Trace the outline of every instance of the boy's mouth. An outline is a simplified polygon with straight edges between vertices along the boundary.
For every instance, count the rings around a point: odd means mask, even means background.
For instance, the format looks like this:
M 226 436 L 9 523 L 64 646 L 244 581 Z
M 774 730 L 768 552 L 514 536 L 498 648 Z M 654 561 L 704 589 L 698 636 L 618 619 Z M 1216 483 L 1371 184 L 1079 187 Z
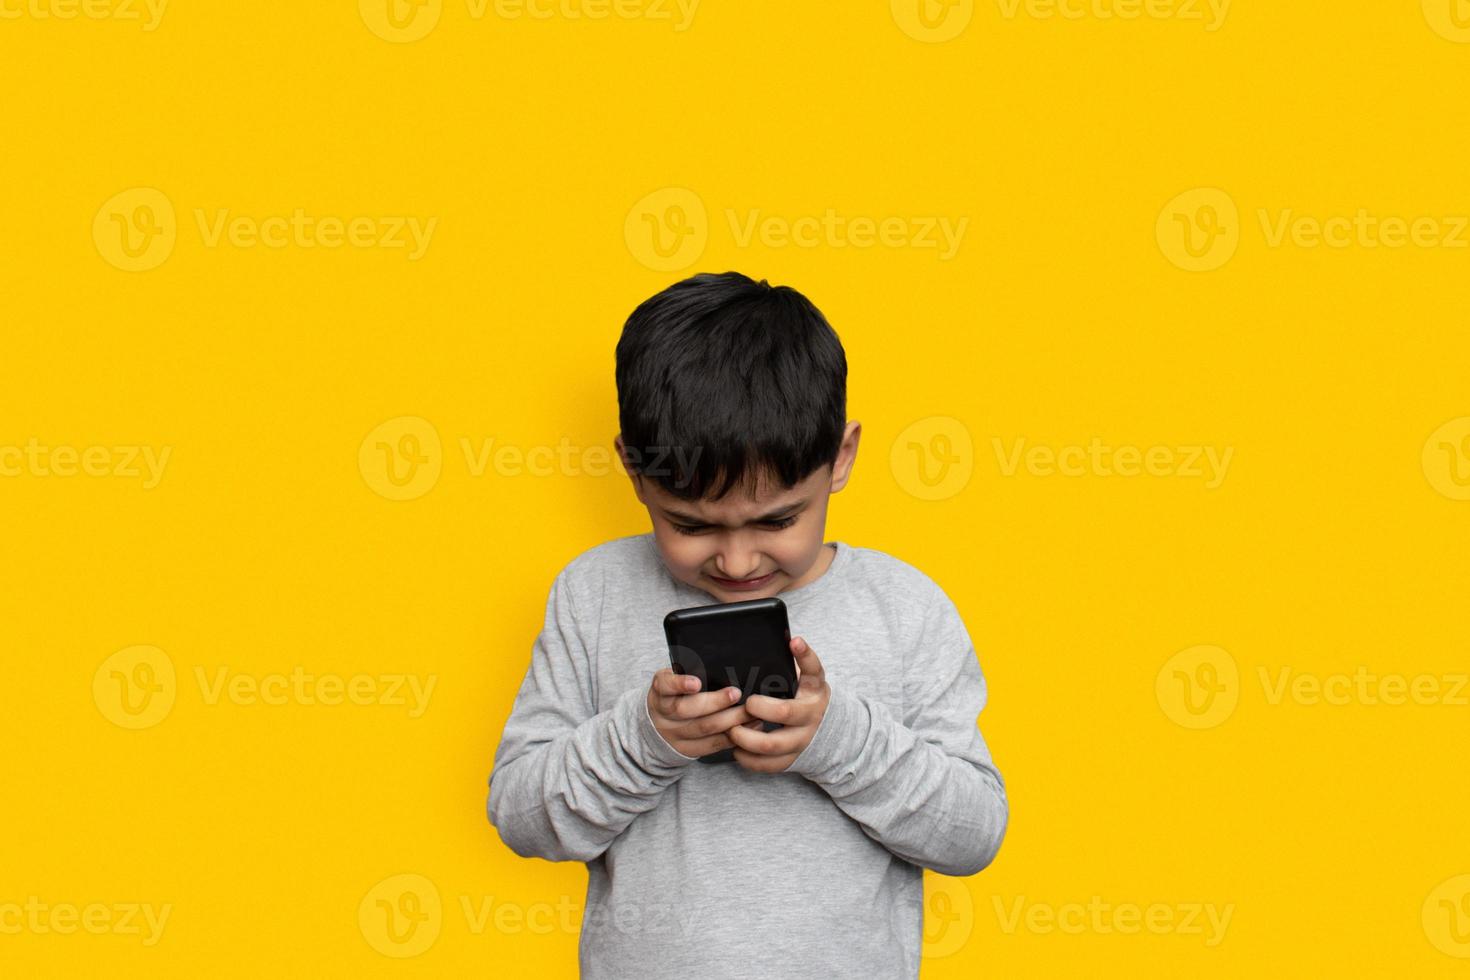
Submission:
M 735 591 L 742 591 L 758 589 L 769 583 L 776 573 L 774 571 L 758 578 L 739 580 L 733 580 L 711 575 L 707 576 L 722 588 Z

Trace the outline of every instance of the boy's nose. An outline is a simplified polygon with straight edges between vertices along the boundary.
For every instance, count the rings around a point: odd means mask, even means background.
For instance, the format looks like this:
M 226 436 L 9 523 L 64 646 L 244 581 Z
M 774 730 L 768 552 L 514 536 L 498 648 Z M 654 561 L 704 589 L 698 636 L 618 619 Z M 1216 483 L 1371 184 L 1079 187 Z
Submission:
M 716 573 L 719 577 L 734 580 L 739 580 L 752 577 L 759 569 L 760 557 L 757 552 L 739 552 L 727 549 L 716 557 Z

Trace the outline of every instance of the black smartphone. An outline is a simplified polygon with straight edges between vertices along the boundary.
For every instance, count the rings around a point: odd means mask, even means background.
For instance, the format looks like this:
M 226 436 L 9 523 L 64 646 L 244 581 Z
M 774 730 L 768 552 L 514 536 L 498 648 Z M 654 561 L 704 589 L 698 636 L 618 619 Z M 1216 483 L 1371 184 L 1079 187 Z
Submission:
M 741 689 L 740 705 L 753 693 L 780 698 L 794 698 L 797 688 L 796 664 L 789 647 L 790 635 L 786 606 L 778 597 L 692 607 L 670 612 L 663 621 L 673 672 L 699 677 L 702 692 L 733 686 Z M 733 761 L 733 749 L 727 749 L 699 758 L 702 763 Z M 763 729 L 770 732 L 782 726 L 765 721 Z

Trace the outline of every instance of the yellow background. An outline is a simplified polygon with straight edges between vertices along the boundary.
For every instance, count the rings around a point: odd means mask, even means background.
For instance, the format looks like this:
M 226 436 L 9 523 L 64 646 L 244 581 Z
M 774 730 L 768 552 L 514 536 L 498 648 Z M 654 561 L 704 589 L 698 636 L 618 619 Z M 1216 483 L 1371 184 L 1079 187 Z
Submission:
M 1459 43 L 1447 3 L 1233 4 L 1217 31 L 1181 17 L 1043 17 L 985 2 L 950 9 L 951 40 L 927 41 L 903 5 L 704 0 L 685 31 L 666 18 L 505 17 L 447 0 L 421 40 L 384 40 L 354 3 L 170 4 L 154 31 L 125 19 L 44 16 L 46 0 L 5 0 L 0 39 L 3 93 L 0 445 L 170 447 L 162 480 L 22 472 L 3 478 L 0 903 L 171 906 L 158 943 L 130 934 L 0 932 L 0 974 L 31 977 L 575 975 L 577 935 L 532 910 L 581 903 L 585 871 L 513 856 L 484 819 L 485 779 L 555 573 L 585 547 L 648 527 L 622 475 L 472 473 L 462 445 L 607 447 L 616 433 L 613 344 L 635 303 L 690 271 L 737 269 L 806 291 L 841 333 L 850 361 L 850 415 L 865 425 L 854 481 L 835 501 L 827 537 L 888 551 L 923 568 L 960 606 L 992 688 L 981 726 L 1011 791 L 1011 830 L 995 865 L 972 880 L 935 882 L 925 977 L 1463 975 L 1470 944 L 1440 935 L 1470 882 L 1465 705 L 1272 702 L 1259 674 L 1463 675 L 1470 504 L 1454 497 L 1462 423 L 1439 449 L 1430 434 L 1470 413 L 1464 248 L 1271 245 L 1258 215 L 1448 217 L 1470 213 L 1465 170 L 1470 44 Z M 428 250 L 207 245 L 194 215 L 413 216 L 438 219 Z M 437 684 L 421 718 L 395 705 L 208 702 L 195 678 L 227 674 L 414 675 Z M 969 219 L 954 257 L 915 247 L 739 243 L 728 220 L 761 215 Z M 1210 446 L 1234 452 L 1225 479 L 1003 471 L 995 441 L 1032 446 Z M 1223 938 L 1006 927 L 997 907 L 1062 907 L 1107 904 L 1234 907 Z M 152 269 L 123 272 L 92 229 L 105 201 L 134 187 L 158 189 L 176 210 L 174 250 Z M 441 439 L 437 480 L 415 499 L 388 500 L 360 448 L 379 424 L 421 417 Z M 1216 646 L 1238 665 L 1234 711 L 1211 728 L 1177 724 L 1164 702 L 1170 657 Z M 109 717 L 103 661 L 134 646 L 157 647 L 177 671 L 166 718 L 132 731 Z M 1222 190 L 1239 210 L 1232 257 L 1206 272 L 1178 267 L 1165 204 L 1194 189 Z M 383 956 L 370 939 L 374 890 L 422 875 L 440 898 L 434 942 L 410 957 Z M 668 188 L 691 191 L 707 215 L 687 265 L 658 270 L 631 234 L 639 201 Z M 915 421 L 968 436 L 963 486 L 925 500 L 894 442 Z M 512 910 L 475 931 L 463 905 Z

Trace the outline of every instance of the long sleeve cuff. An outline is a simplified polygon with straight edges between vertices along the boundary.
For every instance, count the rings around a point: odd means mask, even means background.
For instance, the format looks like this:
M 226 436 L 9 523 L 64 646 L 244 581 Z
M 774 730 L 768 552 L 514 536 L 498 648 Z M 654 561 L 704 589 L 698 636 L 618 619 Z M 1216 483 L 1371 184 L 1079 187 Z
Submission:
M 635 688 L 624 693 L 617 702 L 615 727 L 618 731 L 620 742 L 639 766 L 654 775 L 674 774 L 696 758 L 677 752 L 657 730 L 648 711 L 646 689 Z
M 868 709 L 857 696 L 844 690 L 832 689 L 824 716 L 806 749 L 792 762 L 787 771 L 798 773 L 821 785 L 830 785 L 841 781 L 853 774 L 868 725 Z
M 952 755 L 894 719 L 883 705 L 833 689 L 825 715 L 806 750 L 788 767 L 822 788 L 845 813 L 861 825 L 865 833 L 906 861 L 950 875 L 974 874 L 992 862 L 1004 834 L 1009 812 L 1003 786 L 988 757 Z

